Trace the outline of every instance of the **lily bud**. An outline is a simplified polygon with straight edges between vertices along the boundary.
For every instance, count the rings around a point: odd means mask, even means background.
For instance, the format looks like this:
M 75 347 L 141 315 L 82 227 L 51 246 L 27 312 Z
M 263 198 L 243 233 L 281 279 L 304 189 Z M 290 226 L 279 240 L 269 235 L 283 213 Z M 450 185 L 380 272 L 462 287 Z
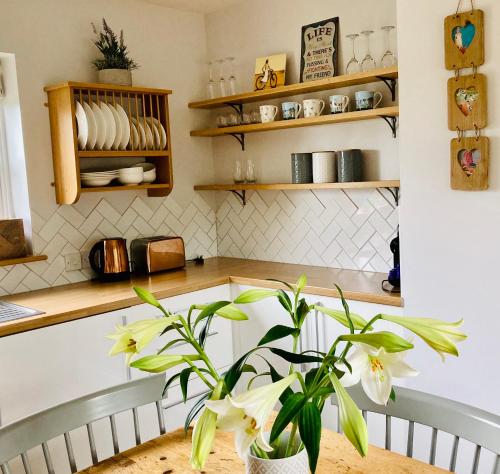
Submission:
M 192 361 L 200 360 L 199 355 L 149 355 L 136 360 L 130 364 L 130 367 L 136 368 L 146 372 L 155 373 L 161 373 L 175 366 L 183 363 L 187 360 Z
M 205 408 L 202 414 L 195 424 L 192 437 L 192 441 L 191 464 L 193 469 L 202 470 L 211 451 L 212 446 L 216 431 L 217 419 L 217 414 L 206 408 Z
M 363 343 L 376 348 L 384 348 L 387 353 L 393 353 L 405 351 L 413 348 L 415 346 L 403 338 L 391 332 L 375 332 L 373 333 L 353 334 L 340 336 L 340 340 L 351 342 Z
M 463 319 L 453 323 L 449 323 L 439 320 L 427 318 L 416 318 L 384 315 L 380 315 L 382 319 L 392 322 L 406 328 L 417 335 L 421 338 L 444 359 L 444 354 L 447 353 L 458 357 L 458 350 L 454 342 L 460 342 L 466 339 L 467 335 L 456 329 L 463 324 Z
M 239 304 L 245 304 L 254 303 L 270 297 L 277 296 L 278 294 L 277 290 L 261 289 L 251 289 L 241 293 L 234 301 L 234 303 Z

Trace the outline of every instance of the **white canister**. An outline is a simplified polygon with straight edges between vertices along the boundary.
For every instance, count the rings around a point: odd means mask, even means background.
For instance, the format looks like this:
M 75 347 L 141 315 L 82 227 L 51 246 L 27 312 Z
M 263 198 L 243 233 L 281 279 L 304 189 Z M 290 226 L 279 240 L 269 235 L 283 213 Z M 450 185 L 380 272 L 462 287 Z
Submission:
M 332 183 L 336 182 L 336 153 L 332 151 L 325 151 L 321 152 L 315 152 L 312 154 L 313 172 L 313 183 Z

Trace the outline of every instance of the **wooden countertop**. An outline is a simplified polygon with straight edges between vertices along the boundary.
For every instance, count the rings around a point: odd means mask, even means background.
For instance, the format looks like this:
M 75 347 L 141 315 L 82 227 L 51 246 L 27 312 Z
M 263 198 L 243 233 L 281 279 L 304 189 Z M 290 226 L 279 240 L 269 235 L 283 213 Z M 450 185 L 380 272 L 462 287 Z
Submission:
M 367 457 L 362 458 L 344 436 L 324 429 L 322 434 L 320 455 L 316 474 L 348 473 L 353 474 L 406 474 L 410 473 L 435 474 L 449 472 L 442 469 L 402 455 L 370 445 Z M 191 433 L 186 438 L 184 431 L 180 429 L 145 443 L 101 462 L 81 472 L 80 474 L 137 474 L 141 473 L 156 474 L 194 474 L 189 462 L 191 447 Z M 235 452 L 234 447 L 233 434 L 217 431 L 213 450 L 202 473 L 245 473 L 244 465 Z
M 133 285 L 149 289 L 159 299 L 174 296 L 233 282 L 241 284 L 272 288 L 277 288 L 281 285 L 265 280 L 272 277 L 293 284 L 303 272 L 308 276 L 308 285 L 303 292 L 323 296 L 339 297 L 334 287 L 335 282 L 342 288 L 347 299 L 402 307 L 402 299 L 398 296 L 385 293 L 381 288 L 381 281 L 386 278 L 384 274 L 367 272 L 335 269 L 320 267 L 220 257 L 206 259 L 204 265 L 197 265 L 190 263 L 183 269 L 134 278 L 127 282 L 107 283 L 92 281 L 66 285 L 9 296 L 3 300 L 40 310 L 46 314 L 0 323 L 0 337 L 40 328 L 115 310 L 121 309 L 142 303 L 132 290 Z

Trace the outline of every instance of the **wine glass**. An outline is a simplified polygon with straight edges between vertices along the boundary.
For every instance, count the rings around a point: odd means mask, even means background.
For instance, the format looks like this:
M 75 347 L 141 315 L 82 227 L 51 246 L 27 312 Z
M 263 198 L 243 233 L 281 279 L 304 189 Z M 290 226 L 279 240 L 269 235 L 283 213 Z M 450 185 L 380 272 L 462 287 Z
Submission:
M 347 64 L 346 69 L 346 74 L 352 74 L 357 73 L 361 71 L 361 66 L 359 61 L 356 57 L 355 46 L 355 42 L 356 40 L 359 36 L 359 34 L 350 34 L 345 36 L 350 39 L 352 43 L 352 57 Z
M 364 58 L 361 63 L 361 67 L 364 72 L 371 70 L 376 68 L 376 63 L 374 59 L 371 54 L 370 47 L 370 36 L 375 32 L 372 30 L 365 30 L 360 33 L 365 36 L 366 42 L 366 54 Z
M 237 94 L 236 88 L 237 84 L 236 83 L 236 78 L 234 74 L 234 62 L 235 58 L 233 57 L 228 57 L 227 56 L 226 61 L 229 65 L 229 75 L 228 79 L 229 85 L 230 94 L 233 95 Z
M 397 61 L 396 57 L 391 48 L 391 31 L 395 29 L 395 26 L 388 25 L 382 27 L 381 30 L 385 32 L 386 42 L 386 50 L 381 60 L 381 67 L 389 67 L 395 65 Z
M 209 60 L 208 64 L 209 78 L 207 85 L 207 89 L 208 95 L 210 99 L 214 99 L 216 96 L 216 84 L 213 78 L 213 62 Z
M 215 61 L 218 63 L 219 67 L 219 90 L 221 98 L 226 96 L 226 90 L 224 74 L 224 59 L 219 59 Z

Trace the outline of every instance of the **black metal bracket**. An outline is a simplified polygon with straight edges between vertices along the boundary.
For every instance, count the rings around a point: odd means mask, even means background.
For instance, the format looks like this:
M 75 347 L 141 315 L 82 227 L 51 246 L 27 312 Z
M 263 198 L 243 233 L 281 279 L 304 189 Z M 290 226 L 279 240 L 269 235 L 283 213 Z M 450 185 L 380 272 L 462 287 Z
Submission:
M 396 79 L 392 78 L 389 78 L 381 76 L 377 76 L 377 80 L 378 79 L 385 83 L 389 89 L 391 93 L 393 103 L 396 99 L 396 91 L 397 83 Z
M 397 117 L 393 116 L 381 115 L 378 117 L 380 117 L 385 120 L 391 129 L 393 135 L 393 139 L 397 137 Z
M 230 133 L 230 135 L 234 137 L 240 143 L 242 151 L 245 151 L 245 134 L 243 133 Z
M 239 104 L 227 103 L 225 105 L 230 107 L 234 109 L 238 114 L 240 117 L 240 119 L 242 119 L 243 113 L 243 104 Z
M 397 187 L 393 188 L 385 188 L 390 192 L 393 197 L 395 201 L 396 207 L 399 206 L 399 201 L 400 189 Z
M 246 190 L 243 190 L 240 192 L 236 190 L 231 190 L 232 193 L 240 199 L 243 206 L 247 205 L 246 204 Z

